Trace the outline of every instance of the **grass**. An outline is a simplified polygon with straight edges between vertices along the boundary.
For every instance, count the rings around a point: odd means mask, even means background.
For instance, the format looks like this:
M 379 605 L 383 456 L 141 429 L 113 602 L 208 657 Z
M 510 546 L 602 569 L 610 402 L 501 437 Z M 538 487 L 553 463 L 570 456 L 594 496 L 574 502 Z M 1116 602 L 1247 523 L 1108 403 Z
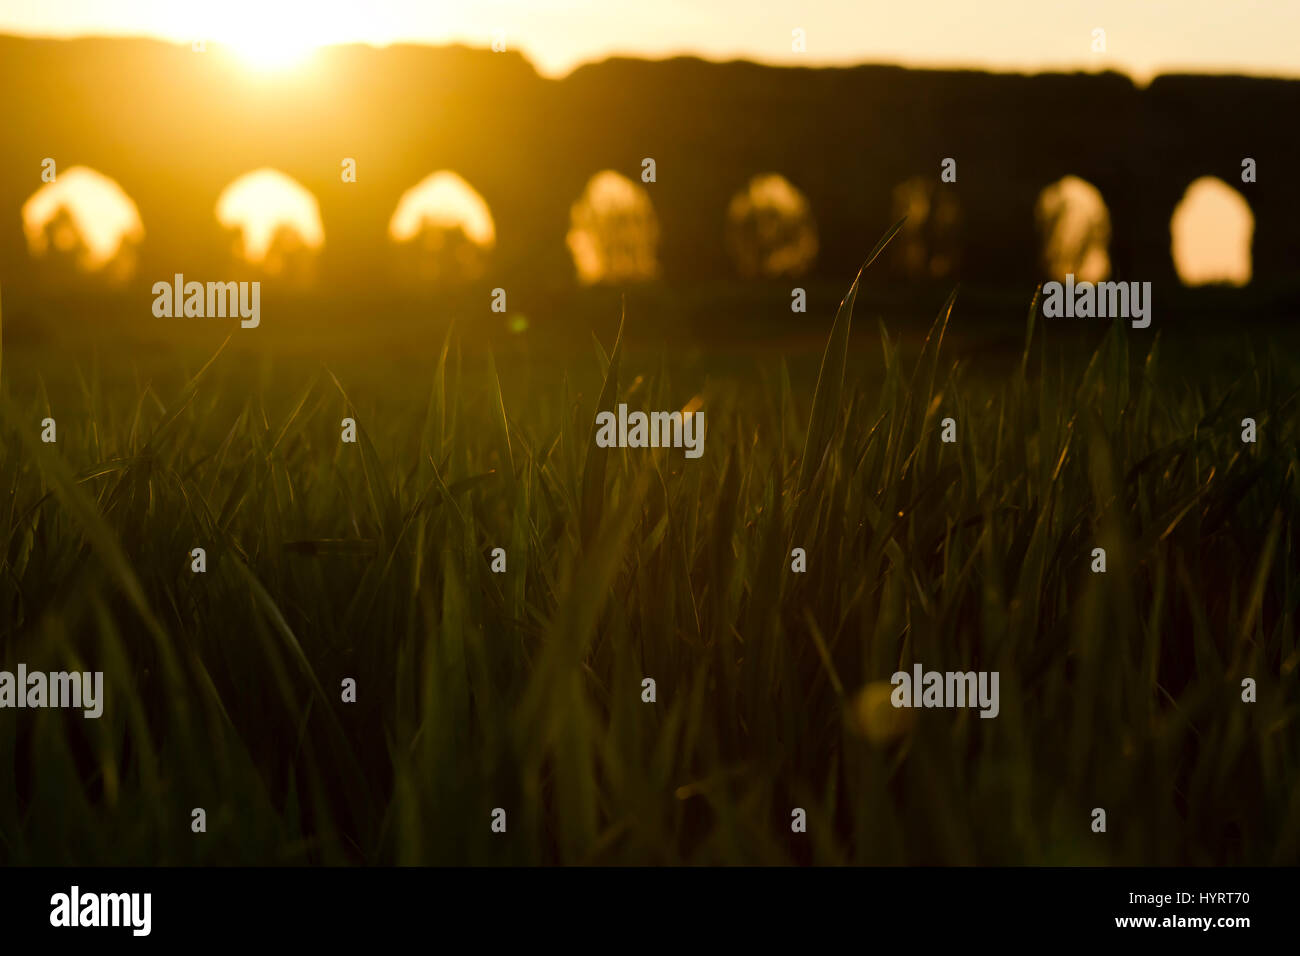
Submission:
M 995 380 L 944 356 L 953 298 L 913 356 L 881 327 L 877 374 L 865 374 L 849 342 L 856 281 L 836 316 L 813 393 L 779 358 L 761 361 L 747 381 L 711 378 L 617 343 L 567 365 L 554 388 L 536 384 L 526 354 L 479 361 L 453 329 L 429 358 L 418 396 L 401 376 L 360 398 L 331 370 L 293 380 L 219 352 L 183 385 L 167 389 L 95 366 L 72 394 L 2 383 L 0 480 L 3 484 L 0 667 L 104 670 L 107 705 L 100 721 L 52 710 L 0 710 L 0 860 L 10 864 L 359 863 L 850 863 L 1269 864 L 1300 858 L 1300 695 L 1297 691 L 1297 362 L 1269 350 L 1250 357 L 1240 378 L 1226 365 L 1181 369 L 1162 360 L 1161 336 L 1114 325 L 1090 354 L 1067 350 L 1029 315 L 1023 350 Z M 998 670 L 1002 713 L 992 721 L 968 709 L 895 712 L 880 700 L 890 675 L 919 661 L 934 670 Z M 698 397 L 709 419 L 704 454 L 593 447 L 597 408 L 679 409 Z M 37 421 L 57 417 L 58 443 L 41 443 Z M 791 808 L 807 809 L 808 833 L 791 833 Z M 343 417 L 356 418 L 358 443 L 339 441 Z M 1245 416 L 1257 419 L 1259 443 L 1240 441 Z M 1106 548 L 1107 573 L 1090 573 L 1093 547 Z M 1241 702 L 1242 678 L 1258 680 L 1258 702 Z M 207 573 L 190 572 L 193 547 L 206 549 Z M 1093 807 L 1107 809 L 1107 833 L 1091 832 Z M 955 418 L 958 441 L 940 442 L 940 421 Z M 806 549 L 807 573 L 791 572 L 791 549 Z M 194 807 L 206 809 L 207 833 L 190 832 Z M 489 570 L 495 547 L 507 550 L 507 573 Z M 357 703 L 341 701 L 343 679 L 357 680 Z M 507 811 L 506 835 L 489 828 L 496 807 Z M 642 702 L 642 678 L 656 680 L 657 702 Z

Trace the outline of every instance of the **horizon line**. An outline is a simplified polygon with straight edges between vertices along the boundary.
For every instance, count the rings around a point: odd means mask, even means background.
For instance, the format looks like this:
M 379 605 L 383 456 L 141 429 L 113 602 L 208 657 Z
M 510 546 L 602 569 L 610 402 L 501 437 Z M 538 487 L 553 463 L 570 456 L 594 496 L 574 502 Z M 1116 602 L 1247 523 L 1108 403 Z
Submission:
M 540 78 L 562 80 L 584 68 L 612 61 L 663 63 L 686 59 L 716 65 L 744 64 L 774 69 L 807 70 L 843 70 L 867 67 L 889 67 L 920 72 L 963 72 L 1007 76 L 1086 75 L 1097 76 L 1112 74 L 1127 78 L 1137 87 L 1146 88 L 1158 77 L 1185 76 L 1300 81 L 1300 73 L 1256 72 L 1244 67 L 1213 69 L 1167 65 L 1151 71 L 1135 72 L 1112 63 L 1100 68 L 1087 65 L 1085 60 L 1017 66 L 989 62 L 929 60 L 925 59 L 863 60 L 829 57 L 808 63 L 792 62 L 784 58 L 760 57 L 741 51 L 730 54 L 712 54 L 685 47 L 656 56 L 611 50 L 599 56 L 577 60 L 563 70 L 548 70 L 539 65 L 539 58 L 523 44 L 504 51 L 522 58 Z M 188 41 L 154 34 L 133 32 L 69 33 L 30 33 L 0 28 L 0 40 L 71 42 L 104 41 L 147 42 L 184 48 Z M 476 45 L 460 39 L 433 41 L 402 37 L 385 42 L 362 39 L 324 42 L 311 47 L 309 57 L 324 50 L 363 46 L 378 51 L 399 47 L 423 48 L 431 50 L 458 48 L 481 52 L 492 52 L 490 44 Z M 209 40 L 210 44 L 234 55 L 237 46 L 225 40 Z

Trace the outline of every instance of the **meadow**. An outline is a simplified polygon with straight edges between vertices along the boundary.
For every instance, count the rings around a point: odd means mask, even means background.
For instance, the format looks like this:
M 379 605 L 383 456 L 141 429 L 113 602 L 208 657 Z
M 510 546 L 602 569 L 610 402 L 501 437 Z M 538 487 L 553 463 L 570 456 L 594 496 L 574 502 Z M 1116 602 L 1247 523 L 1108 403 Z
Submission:
M 673 352 L 642 333 L 669 318 L 628 307 L 545 361 L 523 338 L 492 349 L 460 322 L 388 362 L 321 364 L 248 360 L 240 337 L 274 331 L 272 316 L 192 364 L 111 352 L 88 363 L 6 347 L 0 366 L 0 481 L 9 493 L 0 521 L 0 668 L 103 670 L 105 713 L 0 710 L 0 861 L 9 864 L 1290 864 L 1300 858 L 1297 417 L 1300 363 L 1265 336 L 1170 359 L 1179 327 L 1161 316 L 1145 331 L 1101 322 L 1067 334 L 1024 300 L 1016 346 L 950 355 L 962 297 L 949 297 L 925 335 L 905 338 L 855 312 L 856 280 L 837 312 L 807 317 L 824 346 L 803 357 Z M 640 409 L 704 408 L 709 422 L 704 453 L 596 447 L 594 416 L 621 403 Z M 888 705 L 889 675 L 913 667 L 1000 672 L 1000 714 L 988 721 L 970 709 L 897 711 Z M 40 441 L 44 417 L 57 418 L 57 442 Z M 792 809 L 806 810 L 807 833 L 791 832 Z M 355 445 L 339 438 L 346 417 L 358 423 Z M 1244 417 L 1257 421 L 1258 441 L 1242 442 Z M 1106 809 L 1107 832 L 1092 831 L 1092 809 Z M 1106 549 L 1106 573 L 1090 570 L 1095 547 Z M 940 441 L 942 419 L 955 420 L 957 441 Z M 206 810 L 206 833 L 192 832 L 192 809 Z M 206 549 L 206 571 L 190 570 L 194 547 Z M 807 571 L 792 571 L 792 549 L 805 549 Z M 506 810 L 506 833 L 490 829 L 494 809 Z M 493 548 L 506 551 L 506 572 L 492 572 Z M 1242 679 L 1257 681 L 1257 700 L 1243 702 Z

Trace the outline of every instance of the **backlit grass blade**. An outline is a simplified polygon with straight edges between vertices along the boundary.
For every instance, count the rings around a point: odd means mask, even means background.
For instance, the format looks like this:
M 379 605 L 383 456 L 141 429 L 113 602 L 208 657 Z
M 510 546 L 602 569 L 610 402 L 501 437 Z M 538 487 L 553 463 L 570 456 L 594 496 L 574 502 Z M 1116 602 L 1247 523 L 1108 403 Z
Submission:
M 500 381 L 494 357 L 489 352 L 488 361 L 490 376 L 490 386 L 493 390 L 489 400 L 491 418 L 493 425 L 493 439 L 501 464 L 507 494 L 513 498 L 516 481 L 515 468 Z
M 611 449 L 598 447 L 596 443 L 597 426 L 594 418 L 588 434 L 587 449 L 582 481 L 580 534 L 584 545 L 590 544 L 601 521 L 604 510 L 605 478 L 609 458 L 612 453 Z M 611 352 L 603 386 L 596 404 L 595 412 L 614 411 L 618 375 L 626 316 L 625 303 L 614 347 Z
M 841 411 L 841 397 L 847 360 L 847 351 L 853 307 L 863 272 L 871 265 L 904 224 L 905 218 L 895 223 L 881 238 L 861 266 L 847 294 L 838 308 L 823 357 L 814 395 L 797 484 L 797 491 L 806 491 L 832 434 L 837 417 Z

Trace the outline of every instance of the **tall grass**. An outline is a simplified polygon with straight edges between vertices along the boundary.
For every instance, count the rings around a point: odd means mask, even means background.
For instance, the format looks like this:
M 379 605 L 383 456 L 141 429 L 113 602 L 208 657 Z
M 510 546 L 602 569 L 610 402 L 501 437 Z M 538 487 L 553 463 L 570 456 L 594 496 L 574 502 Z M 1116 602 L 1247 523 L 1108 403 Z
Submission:
M 49 710 L 0 710 L 0 860 L 10 863 L 1293 863 L 1300 843 L 1297 663 L 1297 365 L 1262 353 L 1249 377 L 1227 382 L 1219 370 L 1165 368 L 1158 340 L 1139 357 L 1136 334 L 1117 324 L 1084 362 L 1050 346 L 1031 309 L 1022 356 L 1004 380 L 981 384 L 941 349 L 955 306 L 949 298 L 914 363 L 881 327 L 882 375 L 862 376 L 849 343 L 856 279 L 835 320 L 813 396 L 795 385 L 783 362 L 762 369 L 762 387 L 705 386 L 706 454 L 686 461 L 679 450 L 595 448 L 593 414 L 623 401 L 648 409 L 679 409 L 696 396 L 675 383 L 672 364 L 597 345 L 596 368 L 573 366 L 562 387 L 509 402 L 510 364 L 471 367 L 453 329 L 431 357 L 423 412 L 353 400 L 330 371 L 287 388 L 216 356 L 173 395 L 141 383 L 127 401 L 95 372 L 82 382 L 79 408 L 60 407 L 56 445 L 38 438 L 50 400 L 36 390 L 0 396 L 4 619 L 0 655 L 3 668 L 104 670 L 107 700 L 102 720 Z M 928 669 L 1000 671 L 1001 716 L 983 721 L 974 710 L 895 712 L 881 698 L 882 681 L 919 661 Z M 1244 416 L 1258 420 L 1259 444 L 1241 443 Z M 358 443 L 340 442 L 341 418 L 357 419 Z M 807 809 L 808 833 L 791 833 L 791 808 Z M 1241 702 L 1242 678 L 1258 680 L 1258 703 Z M 1090 573 L 1092 548 L 1106 548 L 1107 573 Z M 1108 832 L 1091 832 L 1091 808 L 1107 809 Z M 207 573 L 190 572 L 193 547 L 207 549 Z M 494 547 L 507 550 L 507 573 L 489 570 Z M 940 420 L 952 417 L 959 440 L 941 443 Z M 357 680 L 357 703 L 341 702 L 342 679 Z M 791 571 L 791 549 L 806 549 L 807 573 Z M 506 809 L 507 833 L 491 833 L 490 813 Z M 195 807 L 207 810 L 207 833 L 190 831 Z M 642 702 L 642 678 L 656 680 L 657 702 Z

